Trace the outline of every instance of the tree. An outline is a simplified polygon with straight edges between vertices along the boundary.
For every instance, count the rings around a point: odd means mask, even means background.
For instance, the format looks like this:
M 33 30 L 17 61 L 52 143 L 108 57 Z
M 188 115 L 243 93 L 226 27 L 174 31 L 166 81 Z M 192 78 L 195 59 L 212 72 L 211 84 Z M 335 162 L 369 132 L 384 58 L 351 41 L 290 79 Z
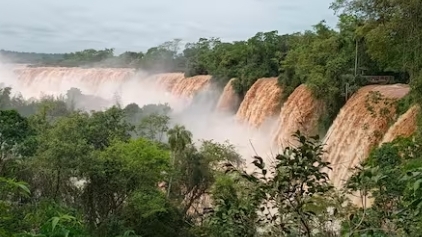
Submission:
M 151 141 L 141 138 L 128 142 L 118 141 L 113 144 L 89 159 L 84 161 L 80 168 L 85 175 L 87 182 L 82 195 L 83 207 L 87 216 L 87 220 L 93 231 L 99 236 L 106 236 L 115 235 L 125 227 L 117 222 L 131 217 L 126 215 L 138 215 L 142 214 L 148 220 L 148 215 L 161 215 L 162 212 L 166 212 L 166 205 L 164 200 L 157 203 L 160 199 L 160 192 L 158 192 L 158 184 L 165 178 L 164 173 L 168 172 L 169 166 L 169 153 L 163 150 Z M 144 227 L 144 223 L 139 223 L 138 220 L 130 219 L 131 227 L 139 230 Z M 135 210 L 125 209 L 129 206 L 134 206 Z M 153 195 L 146 199 L 146 195 Z M 140 206 L 144 209 L 139 210 Z M 139 203 L 141 201 L 147 203 Z
M 208 75 L 212 69 L 214 65 L 211 65 L 212 61 L 212 51 L 216 44 L 220 43 L 219 39 L 213 39 L 215 38 L 208 39 L 204 38 L 200 38 L 197 43 L 190 43 L 186 44 L 183 54 L 186 59 L 185 76 L 189 77 L 197 75 Z
M 151 140 L 155 140 L 159 142 L 163 142 L 164 137 L 168 130 L 168 124 L 170 120 L 170 117 L 163 115 L 156 114 L 152 114 L 148 116 L 143 118 L 138 126 L 137 131 L 138 134 L 142 137 L 144 137 Z
M 129 67 L 139 67 L 144 55 L 142 52 L 136 53 L 137 52 L 126 51 L 118 56 L 117 62 L 118 62 L 117 64 L 122 67 L 128 66 Z
M 19 147 L 29 135 L 30 131 L 29 125 L 27 120 L 21 116 L 19 114 L 16 110 L 0 110 L 0 166 L 0 175 L 3 175 L 5 171 L 6 162 L 14 158 L 19 158 Z
M 11 236 L 13 233 L 13 221 L 19 217 L 14 210 L 15 208 L 14 202 L 20 198 L 26 196 L 30 195 L 30 191 L 28 188 L 26 183 L 22 181 L 18 182 L 12 179 L 0 177 L 0 236 Z
M 420 228 L 419 201 L 417 197 L 420 194 L 418 181 L 420 165 L 419 157 L 420 149 L 412 140 L 412 138 L 399 138 L 392 142 L 384 144 L 377 149 L 373 150 L 367 160 L 353 170 L 354 173 L 348 181 L 346 188 L 351 192 L 359 192 L 362 203 L 362 207 L 351 212 L 351 218 L 343 223 L 343 231 L 347 232 L 351 236 L 357 236 L 363 234 L 376 234 L 386 236 L 416 236 Z M 368 205 L 367 201 L 370 197 L 373 201 L 373 205 Z
M 131 137 L 130 133 L 135 128 L 123 119 L 125 115 L 123 110 L 114 106 L 103 112 L 102 111 L 94 112 L 90 117 L 87 123 L 87 127 L 86 136 L 89 144 L 93 145 L 95 149 L 104 149 L 110 145 L 113 139 L 124 141 L 128 141 Z
M 147 71 L 152 72 L 168 72 L 183 71 L 184 61 L 183 57 L 180 55 L 178 55 L 179 46 L 181 39 L 174 39 L 176 40 L 166 42 L 156 47 L 151 47 L 153 48 L 148 49 L 141 61 L 141 68 Z
M 174 181 L 177 192 L 175 192 L 175 198 L 179 200 L 182 207 L 182 213 L 189 216 L 196 217 L 202 213 L 201 206 L 209 204 L 205 203 L 201 203 L 201 199 L 207 194 L 214 183 L 219 173 L 219 166 L 221 166 L 222 162 L 231 162 L 235 164 L 240 163 L 240 156 L 230 144 L 222 144 L 211 141 L 203 141 L 198 150 L 192 145 L 188 146 L 180 156 L 177 163 L 176 162 L 177 175 Z
M 182 152 L 186 147 L 192 143 L 192 134 L 190 131 L 186 130 L 185 126 L 176 125 L 174 128 L 170 129 L 167 133 L 169 137 L 168 139 L 169 141 L 170 148 L 173 152 L 178 153 Z
M 0 89 L 0 109 L 10 109 L 11 105 L 11 88 L 9 87 L 5 87 Z
M 30 166 L 32 167 L 33 175 L 29 181 L 32 185 L 34 189 L 38 189 L 42 193 L 43 197 L 58 200 L 65 200 L 70 204 L 78 193 L 78 189 L 71 181 L 72 178 L 82 179 L 83 177 L 78 168 L 84 161 L 89 158 L 93 149 L 92 145 L 87 142 L 86 135 L 86 124 L 89 120 L 88 115 L 81 113 L 75 113 L 70 116 L 60 118 L 49 130 L 44 130 L 38 138 L 38 148 L 36 154 L 31 160 Z
M 172 156 L 171 161 L 172 167 L 175 167 L 177 157 L 181 154 L 186 147 L 192 143 L 192 134 L 190 131 L 186 130 L 184 126 L 182 126 L 176 125 L 175 127 L 171 129 L 167 132 L 168 136 L 169 145 L 172 152 Z M 173 180 L 173 175 L 171 174 L 167 189 L 167 197 L 171 196 L 170 195 L 172 182 Z
M 250 182 L 246 181 L 237 175 L 232 176 L 221 175 L 217 179 L 211 191 L 213 203 L 212 211 L 208 214 L 205 214 L 205 219 L 201 227 L 201 231 L 203 231 L 204 235 L 212 237 L 255 236 L 258 234 L 257 227 L 258 215 L 257 210 L 261 201 L 256 192 L 259 192 L 258 188 L 259 187 Z
M 365 37 L 368 48 L 368 52 L 372 58 L 377 60 L 386 67 L 401 70 L 406 70 L 411 76 L 418 72 L 422 64 L 422 59 L 419 53 L 422 49 L 421 39 L 422 35 L 422 25 L 420 22 L 420 15 L 422 12 L 422 4 L 418 1 L 409 1 L 399 0 L 395 1 L 357 0 L 338 0 L 333 3 L 332 8 L 339 12 L 354 16 L 365 21 L 359 30 Z
M 297 131 L 294 135 L 300 144 L 296 148 L 292 147 L 287 147 L 282 154 L 276 156 L 276 162 L 273 170 L 271 166 L 267 168 L 265 163 L 261 157 L 255 157 L 253 163 L 260 171 L 260 173 L 249 174 L 245 172 L 240 172 L 229 165 L 229 171 L 240 174 L 246 181 L 257 185 L 256 197 L 262 204 L 260 211 L 264 217 L 262 221 L 266 226 L 268 236 L 278 236 L 282 235 L 293 236 L 302 235 L 311 236 L 317 225 L 318 214 L 324 213 L 324 211 L 318 213 L 314 211 L 317 206 L 321 204 L 316 202 L 319 197 L 323 197 L 329 193 L 333 187 L 329 184 L 328 175 L 325 170 L 330 168 L 328 162 L 324 162 L 322 158 L 322 146 L 317 142 L 319 138 L 313 137 L 308 139 Z

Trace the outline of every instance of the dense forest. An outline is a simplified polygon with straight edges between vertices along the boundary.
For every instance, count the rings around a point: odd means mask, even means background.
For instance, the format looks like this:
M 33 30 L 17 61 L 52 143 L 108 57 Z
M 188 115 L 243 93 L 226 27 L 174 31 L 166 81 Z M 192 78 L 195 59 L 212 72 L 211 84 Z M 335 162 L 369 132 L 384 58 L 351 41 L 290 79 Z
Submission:
M 367 160 L 353 170 L 354 174 L 343 189 L 338 190 L 331 185 L 326 171 L 332 165 L 322 159 L 323 149 L 317 137 L 305 137 L 299 133 L 291 134 L 299 140 L 299 146 L 290 148 L 277 155 L 275 164 L 265 164 L 260 156 L 253 157 L 257 172 L 249 175 L 243 172 L 244 160 L 230 144 L 207 141 L 195 142 L 191 132 L 181 125 L 171 125 L 170 108 L 166 105 L 148 105 L 141 108 L 137 105 L 115 106 L 105 111 L 84 112 L 74 109 L 74 98 L 84 96 L 74 88 L 63 98 L 45 98 L 39 101 L 26 101 L 19 97 L 11 97 L 11 88 L 2 88 L 0 95 L 0 236 L 88 237 L 119 236 L 193 236 L 227 237 L 284 236 L 422 236 L 422 198 L 421 115 L 417 132 L 411 138 L 400 138 L 373 150 Z M 365 76 L 376 75 L 394 75 L 394 82 L 405 82 L 411 84 L 411 94 L 400 102 L 400 111 L 406 111 L 412 104 L 421 105 L 422 98 L 422 1 L 416 0 L 337 0 L 331 6 L 338 16 L 338 27 L 332 30 L 322 21 L 315 25 L 312 30 L 280 36 L 276 31 L 257 34 L 246 41 L 227 43 L 214 38 L 187 44 L 181 51 L 179 40 L 167 42 L 144 53 L 127 52 L 115 57 L 112 49 L 84 51 L 60 55 L 37 54 L 0 51 L 14 62 L 56 66 L 100 66 L 131 67 L 152 72 L 183 72 L 188 76 L 211 74 L 215 83 L 223 85 L 234 77 L 233 86 L 240 95 L 244 94 L 259 77 L 278 77 L 286 98 L 299 84 L 308 84 L 316 97 L 325 101 L 327 112 L 323 122 L 328 125 L 352 93 L 369 82 Z M 346 201 L 354 194 L 363 204 L 358 206 Z M 372 206 L 367 205 L 367 198 L 371 198 Z

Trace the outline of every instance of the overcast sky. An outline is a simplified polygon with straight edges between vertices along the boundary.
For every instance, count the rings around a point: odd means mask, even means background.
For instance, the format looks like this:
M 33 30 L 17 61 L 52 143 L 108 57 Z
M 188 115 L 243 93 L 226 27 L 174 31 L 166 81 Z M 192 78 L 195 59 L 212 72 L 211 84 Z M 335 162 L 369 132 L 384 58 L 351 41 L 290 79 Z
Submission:
M 115 48 L 118 53 L 126 50 L 141 51 L 171 39 L 178 38 L 191 42 L 195 41 L 200 37 L 219 37 L 225 41 L 242 40 L 254 35 L 255 32 L 277 30 L 281 33 L 288 33 L 310 29 L 312 25 L 324 19 L 331 25 L 335 26 L 336 20 L 328 6 L 334 0 L 0 0 L 0 48 L 10 50 L 40 52 L 66 52 L 80 50 L 88 48 L 102 49 L 106 47 Z

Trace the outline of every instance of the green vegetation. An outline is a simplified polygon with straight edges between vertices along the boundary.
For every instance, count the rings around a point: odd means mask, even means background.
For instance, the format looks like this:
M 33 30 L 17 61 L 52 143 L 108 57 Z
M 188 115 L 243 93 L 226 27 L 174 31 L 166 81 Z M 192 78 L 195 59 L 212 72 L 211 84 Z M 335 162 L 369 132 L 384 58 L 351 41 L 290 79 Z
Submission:
M 411 94 L 407 94 L 406 96 L 397 101 L 396 110 L 397 115 L 401 115 L 408 111 L 413 104 L 414 104 L 413 99 Z
M 354 169 L 354 173 L 343 189 L 336 189 L 329 182 L 327 172 L 332 166 L 323 160 L 323 149 L 317 138 L 308 138 L 296 132 L 299 146 L 286 149 L 275 157 L 275 163 L 267 163 L 259 156 L 254 157 L 255 173 L 244 173 L 241 158 L 230 144 L 205 141 L 195 144 L 191 132 L 181 125 L 171 126 L 170 109 L 167 105 L 148 105 L 141 108 L 135 104 L 87 113 L 73 109 L 72 99 L 85 97 L 75 88 L 68 91 L 66 99 L 45 98 L 39 101 L 28 102 L 19 97 L 11 97 L 11 88 L 1 88 L 0 96 L 0 236 L 96 237 L 139 236 L 145 237 L 162 236 L 212 237 L 327 236 L 422 236 L 422 153 L 420 145 L 422 141 L 422 116 L 418 117 L 419 127 L 411 138 L 399 138 L 372 151 L 368 159 Z M 85 51 L 61 55 L 45 55 L 14 53 L 15 62 L 68 66 L 116 66 L 133 67 L 154 72 L 179 71 L 189 76 L 211 74 L 216 82 L 224 84 L 231 78 L 237 78 L 233 85 L 242 96 L 259 77 L 278 76 L 280 85 L 285 89 L 285 98 L 300 84 L 307 83 L 316 97 L 325 101 L 327 113 L 322 119 L 327 126 L 339 109 L 356 90 L 370 82 L 365 75 L 394 75 L 397 81 L 406 82 L 408 74 L 412 91 L 396 105 L 401 114 L 413 104 L 422 104 L 422 1 L 337 0 L 331 7 L 339 14 L 338 31 L 331 29 L 321 21 L 310 31 L 280 36 L 275 32 L 259 33 L 246 41 L 226 43 L 214 38 L 187 44 L 183 51 L 179 53 L 179 40 L 166 43 L 142 53 L 127 52 L 115 57 L 112 49 Z M 378 93 L 370 93 L 367 98 L 367 106 L 374 116 L 388 116 L 387 108 L 394 105 L 383 101 Z M 361 202 L 361 207 L 346 201 L 351 194 L 356 195 Z M 204 196 L 210 197 L 210 201 L 200 204 Z M 368 198 L 374 203 L 368 206 Z
M 193 209 L 200 197 L 210 189 L 216 178 L 221 172 L 214 169 L 222 161 L 230 161 L 235 164 L 240 161 L 240 157 L 231 145 L 218 143 L 211 141 L 204 141 L 198 146 L 193 143 L 192 134 L 182 126 L 170 127 L 168 113 L 171 109 L 165 105 L 148 105 L 141 108 L 132 103 L 124 108 L 113 107 L 105 111 L 94 111 L 90 114 L 72 109 L 69 101 L 46 98 L 40 101 L 29 103 L 19 98 L 10 98 L 10 88 L 5 88 L 1 93 L 2 103 L 0 114 L 1 132 L 0 181 L 0 236 L 190 236 L 199 211 Z M 71 89 L 68 94 L 74 93 L 75 89 Z M 17 110 L 22 111 L 23 116 Z
M 356 234 L 371 236 L 420 236 L 421 223 L 420 208 L 420 183 L 422 182 L 420 175 L 421 164 L 420 149 L 416 144 L 420 142 L 420 138 L 416 137 L 416 141 L 408 138 L 404 139 L 402 138 L 398 139 L 392 143 L 385 144 L 380 148 L 373 151 L 368 159 L 360 166 L 355 168 L 356 173 L 350 179 L 347 185 L 349 189 L 360 193 L 363 201 L 368 197 L 372 197 L 374 201 L 371 207 L 358 210 L 353 218 L 356 223 L 361 223 L 354 230 Z M 352 228 L 345 225 L 346 229 Z
M 277 156 L 274 164 L 265 163 L 261 157 L 255 156 L 253 163 L 258 171 L 252 174 L 244 172 L 242 159 L 230 144 L 205 141 L 195 144 L 191 133 L 182 125 L 170 126 L 169 108 L 165 105 L 148 105 L 141 108 L 135 104 L 130 104 L 123 108 L 113 107 L 105 111 L 94 111 L 90 114 L 73 109 L 69 101 L 49 98 L 29 103 L 18 97 L 10 97 L 10 88 L 5 88 L 1 95 L 3 103 L 0 109 L 1 136 L 0 183 L 0 236 L 84 236 L 88 237 L 107 236 L 117 237 L 124 236 L 224 236 L 343 236 L 419 236 L 421 226 L 419 186 L 422 182 L 420 137 L 399 139 L 373 151 L 368 159 L 358 167 L 344 190 L 337 190 L 330 183 L 326 172 L 332 165 L 322 159 L 324 152 L 316 137 L 307 138 L 299 133 L 294 134 L 300 146 L 287 148 Z M 360 208 L 346 202 L 348 192 L 360 192 L 362 199 L 372 195 L 375 202 L 373 206 Z M 211 201 L 200 204 L 204 196 L 211 197 Z

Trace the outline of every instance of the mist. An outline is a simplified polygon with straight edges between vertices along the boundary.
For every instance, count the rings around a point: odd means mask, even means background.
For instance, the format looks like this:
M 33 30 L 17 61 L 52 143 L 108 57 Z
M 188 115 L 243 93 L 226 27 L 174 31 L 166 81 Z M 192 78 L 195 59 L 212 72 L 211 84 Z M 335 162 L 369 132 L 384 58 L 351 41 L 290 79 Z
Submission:
M 210 83 L 192 97 L 178 96 L 171 93 L 158 83 L 160 78 L 170 74 L 151 75 L 147 72 L 128 69 L 104 69 L 93 68 L 89 69 L 73 68 L 26 68 L 19 66 L 0 64 L 0 83 L 13 88 L 12 93 L 20 93 L 24 99 L 39 99 L 46 95 L 55 96 L 66 96 L 67 91 L 72 88 L 77 88 L 85 95 L 82 100 L 76 98 L 75 102 L 76 108 L 88 111 L 93 110 L 104 110 L 118 103 L 122 107 L 135 102 L 140 107 L 150 104 L 167 104 L 173 109 L 169 115 L 171 119 L 171 126 L 177 124 L 184 125 L 193 135 L 194 140 L 199 144 L 201 140 L 213 140 L 221 143 L 228 142 L 236 147 L 239 154 L 249 163 L 254 155 L 259 155 L 268 160 L 272 158 L 272 154 L 277 152 L 274 147 L 271 132 L 277 125 L 277 118 L 269 118 L 258 130 L 240 122 L 234 112 L 230 113 L 216 111 L 215 107 L 223 91 Z M 191 78 L 178 78 L 182 80 L 196 80 Z

